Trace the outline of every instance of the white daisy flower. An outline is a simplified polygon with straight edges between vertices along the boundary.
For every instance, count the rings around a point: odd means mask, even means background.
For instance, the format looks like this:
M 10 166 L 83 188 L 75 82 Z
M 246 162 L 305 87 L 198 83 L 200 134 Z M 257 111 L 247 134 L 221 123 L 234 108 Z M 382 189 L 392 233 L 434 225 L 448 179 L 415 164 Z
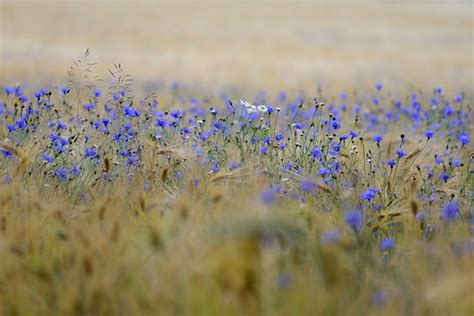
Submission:
M 260 105 L 257 107 L 260 112 L 264 113 L 268 111 L 268 108 L 264 105 Z

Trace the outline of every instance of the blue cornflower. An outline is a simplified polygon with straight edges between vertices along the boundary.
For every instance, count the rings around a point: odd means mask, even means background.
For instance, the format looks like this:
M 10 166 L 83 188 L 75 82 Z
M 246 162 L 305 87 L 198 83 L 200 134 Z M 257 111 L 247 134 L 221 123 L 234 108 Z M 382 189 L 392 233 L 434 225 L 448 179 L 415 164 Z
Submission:
M 15 125 L 11 124 L 7 124 L 6 127 L 9 132 L 12 132 L 16 130 L 17 128 Z
M 448 173 L 444 172 L 443 171 L 440 175 L 440 179 L 444 180 L 443 181 L 447 182 L 448 179 L 449 181 L 449 177 L 450 177 Z
M 85 155 L 87 158 L 91 158 L 92 159 L 97 158 L 98 155 L 96 149 L 93 147 L 87 146 L 89 147 L 85 147 Z
M 43 153 L 41 156 L 42 160 L 47 163 L 50 163 L 54 161 L 54 157 L 52 156 L 48 153 Z
M 453 167 L 457 167 L 461 166 L 463 162 L 462 161 L 460 157 L 455 157 L 452 161 L 452 165 Z
M 62 129 L 66 129 L 67 127 L 67 125 L 59 119 L 57 122 L 57 128 L 58 130 Z
M 376 143 L 380 143 L 383 139 L 383 136 L 379 134 L 376 134 L 373 138 L 373 139 Z
M 106 117 L 107 118 L 103 118 L 102 121 L 103 125 L 106 127 L 107 127 L 110 121 L 110 119 Z
M 25 118 L 24 117 L 20 117 L 20 119 L 19 117 L 15 123 L 18 128 L 18 129 L 22 129 L 27 127 L 27 123 Z
M 383 84 L 380 82 L 379 82 L 375 84 L 375 88 L 380 91 L 383 87 Z
M 274 190 L 270 188 L 266 188 L 262 190 L 260 197 L 260 199 L 263 204 L 271 204 L 275 201 L 276 197 L 276 194 Z
M 260 154 L 264 154 L 263 155 L 267 153 L 269 149 L 269 147 L 267 146 L 263 146 L 262 148 L 261 146 L 260 153 Z
M 84 106 L 83 106 L 85 110 L 90 111 L 94 109 L 95 107 L 96 109 L 96 104 L 94 103 L 86 103 L 88 104 L 84 104 Z
M 176 119 L 178 119 L 180 117 L 181 113 L 178 109 L 173 109 L 175 110 L 171 110 L 169 114 L 170 114 L 170 116 Z
M 64 85 L 59 87 L 59 91 L 64 95 L 69 93 L 70 89 L 66 86 Z
M 14 92 L 14 88 L 8 86 L 4 86 L 3 89 L 3 90 L 7 95 L 7 96 L 13 93 Z
M 277 132 L 276 134 L 275 132 L 275 140 L 278 141 L 282 140 L 286 137 L 282 134 Z
M 352 130 L 350 130 L 349 133 L 351 137 L 351 138 L 355 138 L 356 137 L 359 135 L 358 131 Z
M 128 156 L 128 151 L 125 149 L 120 149 L 119 151 L 119 155 L 123 156 L 124 157 Z
M 68 179 L 68 169 L 65 167 L 59 167 L 61 168 L 57 168 L 54 172 L 55 176 L 60 180 L 63 181 Z
M 3 154 L 4 157 L 8 159 L 13 157 L 13 153 L 9 150 L 2 148 L 0 148 L 0 153 Z
M 323 153 L 321 148 L 320 147 L 316 147 L 311 149 L 310 154 L 313 158 L 319 158 L 317 159 L 321 158 Z
M 286 171 L 287 170 L 289 170 L 294 167 L 294 163 L 290 161 L 288 161 L 288 162 L 284 164 L 282 169 Z
M 392 158 L 388 158 L 386 161 L 386 164 L 390 166 L 392 169 L 396 164 L 396 160 Z
M 399 158 L 401 158 L 407 155 L 404 149 L 400 147 L 401 148 L 397 148 L 396 153 L 397 154 Z
M 425 131 L 425 135 L 427 138 L 429 140 L 434 137 L 435 132 L 432 130 L 429 129 Z
M 333 120 L 331 124 L 331 126 L 334 127 L 332 128 L 336 130 L 342 127 L 341 126 L 341 125 L 339 121 L 337 120 Z
M 315 180 L 311 178 L 308 178 L 300 182 L 300 188 L 302 192 L 312 192 L 316 188 L 316 184 Z
M 71 169 L 70 174 L 74 176 L 75 176 L 79 175 L 81 171 L 77 164 L 78 163 L 74 163 Z
M 155 122 L 155 125 L 158 127 L 162 128 L 166 127 L 167 123 L 166 119 L 162 118 L 157 118 Z
M 104 106 L 104 110 L 108 113 L 112 111 L 113 109 L 113 108 L 109 103 L 105 103 Z
M 470 136 L 467 132 L 463 131 L 457 135 L 458 140 L 462 143 L 463 146 L 469 144 L 470 142 Z
M 362 192 L 361 198 L 366 200 L 371 201 L 376 195 L 379 191 L 379 189 L 377 188 L 369 188 L 368 190 L 363 193 Z
M 132 107 L 133 106 L 126 105 L 125 107 L 124 105 L 123 111 L 124 115 L 131 117 L 139 117 L 140 115 L 140 110 Z
M 458 204 L 455 200 L 452 200 L 447 203 L 441 208 L 441 216 L 445 221 L 453 220 L 459 217 L 460 213 L 459 209 Z
M 386 238 L 381 241 L 379 246 L 382 251 L 386 251 L 389 250 L 395 246 L 395 239 L 391 237 L 387 238 Z
M 318 171 L 318 172 L 320 176 L 324 176 L 330 174 L 331 172 L 331 170 L 329 168 L 325 167 L 320 167 Z
M 215 120 L 212 122 L 212 126 L 217 130 L 222 130 L 226 127 L 225 126 L 222 122 L 221 120 Z
M 280 92 L 279 93 L 277 99 L 279 102 L 283 102 L 287 99 L 287 95 L 286 92 L 282 91 Z
M 100 89 L 96 88 L 94 91 L 94 96 L 96 97 L 100 97 L 102 93 Z
M 351 211 L 347 211 L 345 215 L 345 220 L 344 218 L 346 225 L 347 225 L 356 232 L 359 232 L 362 227 L 363 221 L 363 215 L 361 211 L 359 210 L 349 210 Z
M 212 164 L 210 169 L 213 173 L 217 173 L 220 169 L 220 166 L 216 164 Z

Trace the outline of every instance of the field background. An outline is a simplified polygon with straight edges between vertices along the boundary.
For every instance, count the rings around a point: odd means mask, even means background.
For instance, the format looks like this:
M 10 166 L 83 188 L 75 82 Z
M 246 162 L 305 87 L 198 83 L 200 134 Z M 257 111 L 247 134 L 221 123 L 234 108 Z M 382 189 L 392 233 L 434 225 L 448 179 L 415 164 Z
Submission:
M 0 82 L 7 85 L 36 80 L 57 82 L 61 80 L 72 61 L 90 47 L 97 64 L 97 75 L 106 76 L 106 69 L 118 61 L 139 81 L 147 82 L 162 79 L 198 83 L 209 87 L 235 85 L 271 89 L 313 88 L 317 83 L 340 88 L 358 87 L 379 80 L 395 85 L 402 83 L 412 87 L 429 88 L 439 84 L 448 88 L 453 87 L 471 90 L 473 78 L 473 6 L 471 1 L 411 1 L 401 2 L 389 1 L 259 2 L 234 1 L 230 2 L 170 2 L 138 1 L 132 5 L 125 1 L 12 1 L 0 0 Z

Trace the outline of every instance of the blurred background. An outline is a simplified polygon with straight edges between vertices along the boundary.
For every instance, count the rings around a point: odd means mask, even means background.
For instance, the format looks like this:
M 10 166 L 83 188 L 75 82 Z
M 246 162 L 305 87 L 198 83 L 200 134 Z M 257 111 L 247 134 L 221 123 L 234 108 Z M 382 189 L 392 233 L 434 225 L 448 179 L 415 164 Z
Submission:
M 163 2 L 153 1 L 16 1 L 0 0 L 0 84 L 12 84 L 37 80 L 57 82 L 63 80 L 73 59 L 81 56 L 88 47 L 91 51 L 93 59 L 98 63 L 95 73 L 106 78 L 106 69 L 119 62 L 138 81 L 148 82 L 161 79 L 172 81 L 176 80 L 208 86 L 251 86 L 268 89 L 312 88 L 318 85 L 354 88 L 379 81 L 429 89 L 436 85 L 473 90 L 473 1 L 330 1 L 324 2 L 228 1 Z

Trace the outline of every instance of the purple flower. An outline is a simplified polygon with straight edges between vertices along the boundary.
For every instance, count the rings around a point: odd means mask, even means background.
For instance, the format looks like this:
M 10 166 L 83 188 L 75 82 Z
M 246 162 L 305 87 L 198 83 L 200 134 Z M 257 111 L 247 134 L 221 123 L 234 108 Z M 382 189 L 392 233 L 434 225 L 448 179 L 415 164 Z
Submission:
M 445 172 L 442 172 L 440 175 L 440 179 L 441 179 L 446 182 L 448 179 L 449 181 L 449 174 Z
M 349 133 L 352 139 L 353 138 L 354 138 L 358 136 L 359 134 L 358 132 L 354 130 L 350 130 Z
M 470 142 L 470 136 L 468 132 L 462 131 L 457 136 L 458 140 L 462 143 L 463 146 L 469 144 Z
M 93 159 L 98 157 L 97 152 L 95 148 L 91 147 L 87 146 L 89 147 L 85 147 L 85 156 L 88 158 Z
M 407 155 L 404 149 L 400 147 L 401 148 L 397 148 L 396 153 L 397 154 L 399 158 L 401 158 Z
M 94 103 L 86 103 L 88 104 L 84 104 L 84 106 L 83 106 L 85 110 L 89 111 L 93 110 L 96 106 L 96 104 Z
M 140 110 L 127 105 L 128 106 L 124 106 L 123 110 L 123 114 L 130 117 L 139 117 L 140 115 Z
M 320 176 L 324 176 L 330 174 L 331 172 L 331 170 L 329 168 L 325 167 L 320 167 L 318 171 L 318 172 Z
M 66 129 L 67 127 L 67 125 L 59 119 L 57 122 L 57 128 L 58 130 L 62 129 Z
M 383 136 L 379 134 L 376 134 L 373 138 L 373 139 L 376 143 L 380 143 L 383 139 Z
M 392 169 L 396 164 L 396 160 L 392 158 L 388 158 L 386 161 L 386 164 L 390 166 Z
M 276 197 L 276 194 L 274 190 L 270 188 L 266 188 L 262 190 L 260 197 L 261 202 L 266 205 L 271 204 L 275 201 Z
M 48 153 L 43 153 L 41 156 L 42 160 L 47 163 L 50 163 L 54 161 L 54 157 L 53 157 Z
M 70 175 L 76 176 L 80 174 L 80 169 L 76 163 L 74 163 L 72 167 L 70 173 L 72 174 Z
M 380 82 L 379 82 L 375 84 L 375 88 L 380 91 L 383 87 L 383 84 Z
M 59 87 L 59 91 L 64 95 L 68 94 L 70 91 L 70 90 L 67 86 L 63 85 L 64 86 Z
M 389 250 L 395 246 L 395 239 L 391 237 L 387 238 L 386 238 L 381 241 L 379 246 L 382 251 L 386 251 Z
M 276 132 L 278 133 L 275 133 L 275 140 L 278 141 L 282 140 L 286 137 L 280 133 Z
M 13 153 L 9 150 L 2 148 L 0 148 L 0 153 L 3 154 L 4 157 L 8 159 L 13 157 Z
M 68 179 L 68 169 L 65 167 L 59 167 L 61 168 L 57 168 L 54 172 L 54 174 L 59 180 L 64 181 Z
M 7 124 L 6 127 L 9 132 L 12 132 L 16 130 L 17 128 L 15 125 L 11 124 Z
M 22 129 L 27 127 L 27 125 L 26 121 L 24 117 L 21 117 L 17 119 L 16 123 L 15 123 L 18 128 L 18 129 Z
M 7 95 L 7 96 L 13 93 L 14 92 L 14 88 L 8 86 L 4 86 L 3 89 L 3 90 Z
M 432 138 L 433 138 L 433 137 L 435 133 L 433 130 L 428 129 L 428 130 L 425 131 L 425 136 L 426 136 L 428 140 Z
M 356 232 L 358 233 L 360 230 L 362 226 L 363 222 L 363 216 L 361 211 L 359 210 L 351 210 L 346 212 L 344 220 L 345 220 L 346 225 L 347 225 Z
M 379 189 L 377 188 L 369 188 L 368 190 L 362 193 L 361 198 L 366 200 L 371 201 L 376 195 L 379 191 Z
M 308 178 L 300 182 L 300 188 L 302 192 L 310 192 L 314 191 L 316 187 L 316 183 L 314 179 L 310 178 Z
M 261 154 L 263 154 L 264 155 L 268 152 L 269 148 L 268 146 L 263 146 L 262 148 L 261 146 L 260 153 Z
M 441 217 L 446 221 L 454 220 L 455 219 L 459 217 L 460 213 L 457 201 L 453 200 L 452 200 L 447 203 L 441 208 Z
M 311 157 L 316 158 L 321 158 L 323 153 L 321 148 L 319 147 L 314 147 L 316 148 L 312 148 L 310 152 Z

